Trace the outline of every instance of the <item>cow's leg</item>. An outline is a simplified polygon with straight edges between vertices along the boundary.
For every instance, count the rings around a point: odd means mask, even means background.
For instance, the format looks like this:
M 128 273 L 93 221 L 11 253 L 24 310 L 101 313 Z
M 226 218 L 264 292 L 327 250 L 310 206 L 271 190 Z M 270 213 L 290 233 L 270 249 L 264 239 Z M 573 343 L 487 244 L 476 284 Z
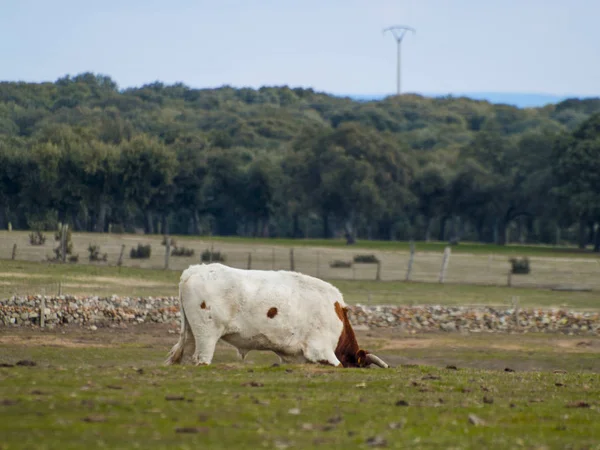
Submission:
M 192 359 L 195 365 L 206 365 L 211 364 L 217 343 L 222 335 L 222 330 L 210 325 L 213 324 L 203 324 L 203 326 L 193 330 L 195 342 L 195 350 Z
M 249 352 L 249 350 L 241 349 L 236 347 L 238 355 L 241 359 L 244 362 L 247 355 Z
M 322 346 L 317 344 L 318 345 L 308 345 L 305 351 L 304 350 L 304 355 L 308 361 L 315 363 L 326 364 L 331 365 L 336 367 L 342 365 L 336 356 L 334 350 L 330 348 L 322 348 Z

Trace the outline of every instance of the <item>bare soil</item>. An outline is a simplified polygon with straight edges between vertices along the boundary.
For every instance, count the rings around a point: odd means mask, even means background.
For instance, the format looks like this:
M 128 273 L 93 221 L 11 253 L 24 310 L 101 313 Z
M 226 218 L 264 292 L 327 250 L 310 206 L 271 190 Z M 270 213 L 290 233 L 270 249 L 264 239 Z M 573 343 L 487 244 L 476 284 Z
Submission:
M 413 335 L 392 330 L 373 329 L 366 331 L 356 331 L 360 346 L 376 353 L 392 365 L 414 364 L 439 366 L 458 365 L 487 369 L 503 369 L 506 365 L 521 370 L 547 370 L 570 367 L 576 364 L 588 364 L 587 370 L 600 373 L 600 336 L 567 336 L 560 334 L 508 334 L 492 333 L 480 334 L 444 333 L 422 333 Z M 161 324 L 122 325 L 114 328 L 100 328 L 93 330 L 88 327 L 74 326 L 64 326 L 51 329 L 42 329 L 30 327 L 0 327 L 0 347 L 23 347 L 106 348 L 132 345 L 164 352 L 165 356 L 178 339 L 179 323 Z M 219 343 L 215 357 L 221 363 L 240 363 L 232 347 L 225 343 Z M 270 361 L 269 352 L 251 352 L 247 360 L 248 363 Z M 273 362 L 278 360 L 273 354 Z

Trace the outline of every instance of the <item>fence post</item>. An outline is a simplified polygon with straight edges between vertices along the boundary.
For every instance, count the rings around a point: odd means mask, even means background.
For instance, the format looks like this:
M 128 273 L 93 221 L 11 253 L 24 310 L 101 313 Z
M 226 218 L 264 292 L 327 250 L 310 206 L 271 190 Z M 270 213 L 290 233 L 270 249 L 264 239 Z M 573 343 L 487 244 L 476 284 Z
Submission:
M 376 281 L 380 281 L 381 279 L 381 261 L 377 261 Z
M 169 269 L 170 248 L 170 246 L 171 239 L 167 236 L 165 236 L 165 246 L 166 250 L 165 257 L 165 270 Z
M 276 249 L 272 248 L 272 269 L 270 270 L 274 270 L 275 268 L 275 250 Z
M 412 269 L 414 261 L 415 251 L 415 246 L 414 241 L 410 241 L 410 253 L 408 265 L 406 274 L 405 279 L 405 281 L 410 281 Z
M 58 283 L 58 296 L 61 296 L 62 294 L 62 284 L 60 280 Z
M 120 267 L 122 265 L 124 252 L 125 248 L 125 244 L 122 244 L 120 254 L 116 265 Z
M 12 255 L 11 259 L 14 260 L 15 260 L 16 256 L 17 247 L 17 243 L 15 243 L 14 242 L 12 251 Z
M 67 238 L 68 224 L 63 224 L 61 231 L 61 239 L 60 243 L 61 245 L 61 254 L 62 262 L 65 263 L 66 261 L 67 240 Z
M 514 318 L 516 326 L 518 327 L 519 325 L 518 312 L 519 314 L 519 300 L 521 299 L 517 296 L 512 296 L 512 300 L 511 302 L 514 309 Z
M 44 328 L 45 324 L 45 295 L 46 294 L 42 295 L 40 306 L 40 328 Z
M 509 271 L 507 275 L 507 285 L 508 287 L 512 287 L 512 273 L 509 269 Z
M 214 245 L 212 242 L 211 245 L 209 259 L 209 264 L 212 263 L 213 259 Z
M 251 270 L 252 264 L 252 254 L 250 251 L 248 254 L 247 266 L 247 270 Z
M 317 249 L 316 256 L 316 275 L 318 279 L 320 276 L 320 253 Z
M 444 281 L 447 269 L 449 262 L 451 247 L 446 247 L 443 255 L 443 259 L 439 277 L 439 281 L 440 283 L 444 283 Z
M 290 269 L 291 271 L 295 271 L 294 251 L 294 249 L 292 248 L 290 248 Z

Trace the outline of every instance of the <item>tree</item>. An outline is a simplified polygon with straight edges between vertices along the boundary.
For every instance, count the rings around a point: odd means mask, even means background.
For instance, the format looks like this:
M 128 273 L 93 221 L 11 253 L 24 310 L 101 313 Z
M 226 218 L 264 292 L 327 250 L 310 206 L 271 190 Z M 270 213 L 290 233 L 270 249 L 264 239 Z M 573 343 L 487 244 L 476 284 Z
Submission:
M 164 146 L 159 140 L 143 135 L 139 135 L 128 141 L 121 144 L 119 167 L 125 202 L 138 208 L 143 214 L 145 219 L 144 224 L 145 232 L 151 234 L 156 232 L 154 220 L 154 214 L 158 213 L 161 217 L 164 228 L 168 214 L 171 210 L 174 191 L 173 179 L 176 172 L 177 161 L 175 153 L 171 148 Z
M 332 131 L 324 130 L 312 131 L 304 135 L 295 142 L 292 153 L 288 158 L 288 167 L 293 169 L 310 207 L 321 215 L 323 223 L 323 237 L 330 237 L 330 219 L 332 218 L 342 223 L 348 244 L 354 243 L 356 234 L 356 227 L 360 218 L 369 218 L 374 222 L 382 213 L 387 203 L 397 210 L 397 202 L 402 201 L 404 189 L 408 184 L 408 166 L 394 143 L 376 133 L 357 124 L 345 124 Z M 382 197 L 382 192 L 386 192 L 386 199 Z
M 586 221 L 600 222 L 600 113 L 593 116 L 585 122 L 569 136 L 565 136 L 557 141 L 555 149 L 556 162 L 554 172 L 557 178 L 556 192 L 562 199 L 567 199 L 571 210 L 578 217 L 583 228 Z M 597 228 L 594 241 L 594 251 L 600 251 L 600 232 Z M 580 232 L 580 248 L 585 246 L 584 232 Z

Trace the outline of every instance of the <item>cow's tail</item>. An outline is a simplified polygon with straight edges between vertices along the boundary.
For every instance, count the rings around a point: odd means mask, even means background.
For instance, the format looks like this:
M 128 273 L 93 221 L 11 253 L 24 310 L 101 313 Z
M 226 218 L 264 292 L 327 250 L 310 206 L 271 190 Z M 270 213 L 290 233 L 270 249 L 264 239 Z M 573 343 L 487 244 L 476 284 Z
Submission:
M 187 340 L 191 337 L 191 331 L 190 326 L 186 317 L 185 312 L 183 305 L 181 291 L 181 283 L 179 289 L 179 300 L 181 320 L 181 325 L 180 336 L 178 341 L 171 349 L 165 362 L 165 365 L 179 364 L 183 358 L 185 345 Z

